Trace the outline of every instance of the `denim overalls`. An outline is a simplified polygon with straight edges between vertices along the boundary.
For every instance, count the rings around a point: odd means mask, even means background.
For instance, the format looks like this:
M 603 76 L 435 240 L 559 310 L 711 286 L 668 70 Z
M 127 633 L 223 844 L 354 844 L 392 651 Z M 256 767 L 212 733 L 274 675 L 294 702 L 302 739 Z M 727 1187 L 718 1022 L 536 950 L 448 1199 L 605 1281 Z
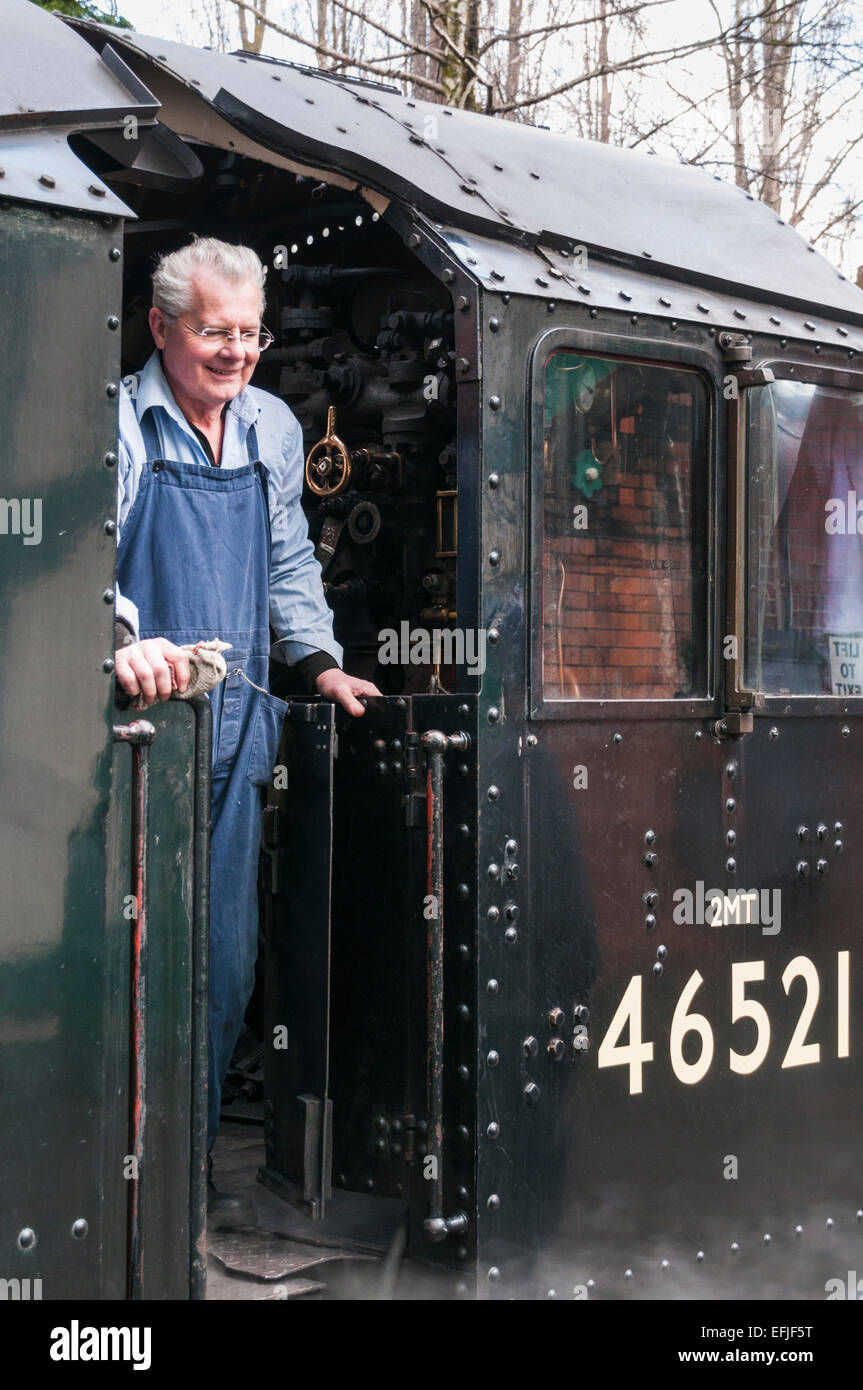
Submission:
M 255 426 L 247 435 L 248 464 L 232 470 L 163 459 L 149 411 L 140 423 L 147 456 L 138 491 L 118 546 L 118 585 L 138 605 L 141 639 L 163 636 L 177 645 L 217 637 L 233 645 L 225 655 L 228 677 L 210 693 L 213 715 L 209 987 L 209 1063 L 208 1150 L 217 1138 L 221 1090 L 254 983 L 258 922 L 257 876 L 261 831 L 260 787 L 270 780 L 287 704 L 268 693 L 270 530 L 266 470 L 258 459 Z

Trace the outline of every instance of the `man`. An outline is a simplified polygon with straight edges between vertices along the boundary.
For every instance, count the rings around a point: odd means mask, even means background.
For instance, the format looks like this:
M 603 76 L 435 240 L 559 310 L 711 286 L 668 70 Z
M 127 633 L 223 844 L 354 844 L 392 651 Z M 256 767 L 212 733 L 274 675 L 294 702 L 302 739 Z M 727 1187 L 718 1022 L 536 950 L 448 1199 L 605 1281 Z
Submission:
M 217 1138 L 221 1090 L 254 982 L 258 918 L 256 885 L 260 835 L 260 788 L 272 774 L 286 704 L 267 692 L 271 625 L 277 638 L 272 655 L 299 670 L 311 691 L 340 702 L 354 716 L 365 712 L 356 696 L 379 694 L 375 686 L 341 671 L 341 656 L 301 507 L 303 456 L 301 427 L 285 403 L 249 383 L 260 354 L 273 338 L 262 326 L 265 271 L 253 250 L 204 237 L 161 259 L 153 277 L 153 302 L 148 321 L 157 348 L 137 377 L 133 397 L 122 392 L 120 408 L 117 619 L 129 629 L 115 653 L 116 678 L 125 691 L 153 703 L 187 687 L 190 663 L 180 644 L 217 637 L 230 644 L 227 678 L 209 696 L 213 707 L 208 1154 Z M 210 1179 L 207 1216 L 212 1230 L 254 1221 L 250 1202 L 217 1192 Z

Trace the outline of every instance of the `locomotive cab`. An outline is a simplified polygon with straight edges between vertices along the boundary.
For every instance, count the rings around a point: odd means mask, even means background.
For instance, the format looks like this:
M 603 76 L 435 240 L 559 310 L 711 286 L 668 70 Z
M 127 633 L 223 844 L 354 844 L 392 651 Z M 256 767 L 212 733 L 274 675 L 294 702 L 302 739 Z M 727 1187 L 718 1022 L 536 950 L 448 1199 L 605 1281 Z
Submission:
M 151 350 L 146 321 L 154 256 L 202 233 L 253 246 L 267 267 L 267 326 L 274 336 L 253 381 L 288 402 L 304 429 L 304 507 L 347 668 L 382 690 L 356 721 L 304 691 L 277 660 L 270 681 L 289 706 L 277 764 L 262 797 L 260 978 L 220 1137 L 224 1169 L 256 1191 L 260 1229 L 316 1251 L 315 1260 L 285 1259 L 290 1241 L 214 1239 L 217 1264 L 265 1285 L 275 1267 L 309 1276 L 294 1292 L 369 1296 L 366 1257 L 389 1252 L 377 1290 L 392 1293 L 399 1256 L 411 1261 L 400 1292 L 483 1298 L 812 1298 L 862 1258 L 858 1162 L 863 994 L 857 926 L 863 570 L 855 499 L 863 496 L 863 296 L 764 206 L 694 169 L 406 99 L 393 90 L 247 54 L 221 55 L 82 22 L 63 28 L 122 88 L 65 117 L 63 144 L 94 182 L 37 216 L 29 183 L 11 220 L 21 263 L 61 236 L 74 248 L 63 291 L 85 325 L 81 376 L 95 425 L 74 442 L 88 489 L 78 531 L 103 527 L 98 587 L 67 555 L 65 572 L 109 605 L 117 381 L 133 377 Z M 201 912 L 205 715 L 171 703 L 151 712 L 150 820 L 128 851 L 127 803 L 141 792 L 117 749 L 105 851 L 104 1057 L 88 1071 L 88 1116 L 102 1075 L 102 1191 L 82 1168 L 74 1200 L 105 1213 L 90 1288 L 122 1297 L 126 1066 L 135 1039 L 119 1021 L 124 946 L 116 932 L 118 894 L 150 851 L 148 1162 L 128 1249 L 144 1244 L 144 1296 L 201 1297 L 200 979 L 188 918 Z M 86 609 L 87 660 L 77 696 L 91 716 L 92 765 L 118 712 L 97 707 L 86 683 L 108 638 Z M 103 834 L 110 787 L 102 756 L 99 806 L 86 810 L 90 852 Z M 56 1256 L 71 1284 L 88 1253 L 80 1241 Z M 59 479 L 72 514 L 79 501 L 71 468 Z

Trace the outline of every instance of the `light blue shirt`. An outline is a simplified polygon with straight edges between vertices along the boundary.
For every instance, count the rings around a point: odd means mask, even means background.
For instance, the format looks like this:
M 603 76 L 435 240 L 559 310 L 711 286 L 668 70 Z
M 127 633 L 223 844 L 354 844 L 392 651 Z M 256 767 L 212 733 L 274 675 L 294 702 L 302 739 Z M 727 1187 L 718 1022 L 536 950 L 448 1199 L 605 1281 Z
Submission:
M 317 652 L 325 652 L 342 665 L 342 647 L 334 639 L 332 614 L 324 597 L 320 566 L 315 557 L 301 503 L 304 468 L 302 429 L 286 403 L 269 393 L 249 385 L 227 404 L 220 467 L 229 470 L 248 463 L 246 439 L 250 425 L 255 424 L 260 458 L 267 471 L 272 541 L 270 574 L 269 617 L 277 638 L 270 655 L 289 665 Z M 139 425 L 146 411 L 150 410 L 163 458 L 206 466 L 211 464 L 202 444 L 180 410 L 162 370 L 160 354 L 155 350 L 139 374 L 125 378 L 120 396 L 118 470 L 118 541 L 135 499 L 147 454 Z M 117 591 L 117 613 L 138 629 L 137 611 L 133 603 Z

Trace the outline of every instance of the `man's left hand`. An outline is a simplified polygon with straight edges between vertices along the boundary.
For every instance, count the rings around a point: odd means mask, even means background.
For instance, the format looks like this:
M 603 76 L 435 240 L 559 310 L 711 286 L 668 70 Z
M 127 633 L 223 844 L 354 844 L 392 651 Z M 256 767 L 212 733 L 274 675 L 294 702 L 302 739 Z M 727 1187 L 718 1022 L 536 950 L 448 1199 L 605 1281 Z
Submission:
M 325 698 L 336 701 L 344 706 L 348 713 L 354 716 L 362 716 L 365 712 L 364 706 L 358 702 L 357 696 L 379 696 L 383 693 L 372 683 L 352 676 L 337 668 L 331 668 L 320 674 L 315 681 L 316 692 Z

